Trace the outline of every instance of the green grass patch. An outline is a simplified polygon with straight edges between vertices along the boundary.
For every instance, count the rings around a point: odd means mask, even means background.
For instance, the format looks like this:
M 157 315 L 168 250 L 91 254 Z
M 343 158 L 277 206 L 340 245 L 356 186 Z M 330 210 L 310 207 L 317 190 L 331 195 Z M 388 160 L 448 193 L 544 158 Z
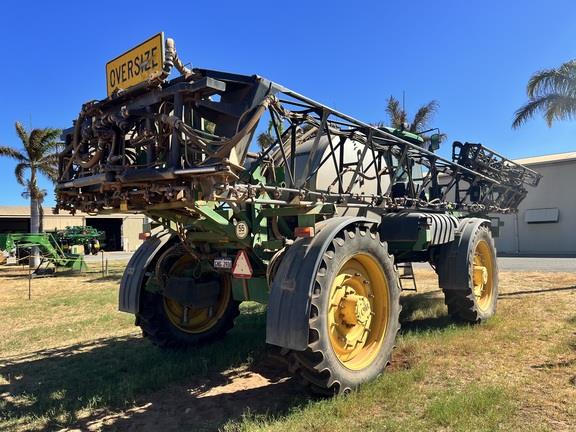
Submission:
M 408 424 L 400 421 L 395 427 L 390 413 L 401 411 L 414 395 L 417 384 L 425 378 L 425 368 L 416 368 L 410 370 L 394 373 L 386 374 L 374 382 L 365 385 L 360 390 L 349 395 L 328 399 L 310 400 L 291 408 L 287 414 L 280 416 L 247 413 L 241 421 L 230 422 L 223 426 L 223 431 L 230 432 L 281 431 L 302 431 L 306 430 L 325 431 L 372 430 L 383 430 L 382 426 L 394 426 L 393 430 L 409 430 L 401 428 Z M 409 419 L 408 423 L 415 426 L 420 422 Z
M 422 384 L 426 376 L 426 370 L 423 366 L 411 370 L 386 374 L 375 382 L 365 385 L 358 391 L 348 396 L 325 400 L 309 401 L 303 405 L 295 407 L 287 414 L 279 417 L 247 413 L 241 421 L 227 423 L 222 430 L 228 432 L 289 431 L 340 431 L 359 430 L 382 431 L 436 430 L 467 431 L 491 431 L 499 429 L 512 429 L 511 419 L 515 411 L 515 406 L 510 400 L 508 393 L 502 388 L 493 386 L 483 387 L 473 384 L 459 389 L 451 390 L 428 388 L 422 392 Z
M 425 418 L 436 426 L 456 431 L 492 431 L 497 429 L 499 425 L 511 417 L 514 411 L 514 406 L 507 392 L 501 387 L 494 386 L 482 387 L 478 385 L 470 385 L 456 392 L 449 390 L 443 390 L 438 394 L 426 409 Z

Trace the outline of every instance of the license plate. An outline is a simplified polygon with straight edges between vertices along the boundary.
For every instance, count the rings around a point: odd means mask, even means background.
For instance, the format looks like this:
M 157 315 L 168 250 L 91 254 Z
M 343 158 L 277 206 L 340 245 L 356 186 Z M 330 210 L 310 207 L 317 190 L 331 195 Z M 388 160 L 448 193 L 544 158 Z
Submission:
M 164 50 L 164 33 L 161 32 L 121 55 L 112 60 L 106 64 L 107 92 L 108 96 L 121 89 L 125 90 L 148 79 L 150 77 L 161 72 L 164 62 L 165 55 Z
M 232 263 L 232 258 L 226 257 L 220 257 L 222 258 L 218 258 L 214 259 L 214 268 L 217 269 L 223 269 L 227 270 L 232 268 L 233 262 Z

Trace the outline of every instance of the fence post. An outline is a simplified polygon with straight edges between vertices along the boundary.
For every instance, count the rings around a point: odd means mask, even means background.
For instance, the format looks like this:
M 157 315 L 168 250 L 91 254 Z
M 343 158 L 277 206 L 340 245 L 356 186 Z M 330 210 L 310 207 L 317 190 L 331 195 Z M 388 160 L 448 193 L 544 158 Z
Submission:
M 29 265 L 28 267 L 28 282 L 29 280 L 28 287 L 28 300 L 31 300 L 31 287 L 32 273 L 32 269 Z

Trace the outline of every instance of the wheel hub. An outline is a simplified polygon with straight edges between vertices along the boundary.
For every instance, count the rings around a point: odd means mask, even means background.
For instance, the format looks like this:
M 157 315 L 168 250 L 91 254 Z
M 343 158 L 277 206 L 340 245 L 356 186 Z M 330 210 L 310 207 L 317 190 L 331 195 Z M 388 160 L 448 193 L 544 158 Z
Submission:
M 482 265 L 474 265 L 473 276 L 473 280 L 475 289 L 475 293 L 478 297 L 481 295 L 484 287 L 488 281 L 488 271 L 486 267 Z
M 487 242 L 482 240 L 477 244 L 473 260 L 472 278 L 473 286 L 473 292 L 477 302 L 478 306 L 482 311 L 488 308 L 492 300 L 492 279 L 494 263 L 490 252 L 490 248 Z
M 357 325 L 366 326 L 371 315 L 371 307 L 368 298 L 364 296 L 356 294 L 353 290 L 349 290 L 341 299 L 339 305 L 340 313 L 343 324 L 351 327 Z
M 388 296 L 388 285 L 384 274 L 378 262 L 366 254 L 359 254 L 345 263 L 339 271 L 332 284 L 327 317 L 331 343 L 337 357 L 348 368 L 358 370 L 367 366 L 376 355 L 385 335 L 387 326 Z
M 226 309 L 230 295 L 231 286 L 228 279 L 219 277 L 220 289 L 213 305 L 197 307 L 183 303 L 176 299 L 165 296 L 163 298 L 164 310 L 169 321 L 180 330 L 187 333 L 198 334 L 207 331 L 214 326 L 223 315 Z M 195 258 L 190 255 L 183 255 L 171 267 L 168 272 L 172 278 L 183 280 L 196 277 L 197 267 Z

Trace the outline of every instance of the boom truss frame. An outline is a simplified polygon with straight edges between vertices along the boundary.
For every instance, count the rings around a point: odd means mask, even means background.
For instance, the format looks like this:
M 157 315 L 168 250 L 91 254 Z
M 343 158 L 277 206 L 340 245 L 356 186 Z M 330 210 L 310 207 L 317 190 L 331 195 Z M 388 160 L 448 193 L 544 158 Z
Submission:
M 515 211 L 527 192 L 525 186 L 536 186 L 541 178 L 539 174 L 481 145 L 455 142 L 453 146 L 453 160 L 446 159 L 427 149 L 423 139 L 403 131 L 370 125 L 258 76 L 244 76 L 196 68 L 191 74 L 161 84 L 122 93 L 114 97 L 85 105 L 73 129 L 66 134 L 67 147 L 61 155 L 57 208 L 95 212 L 116 209 L 143 211 L 157 205 L 186 206 L 199 197 L 228 204 L 251 203 L 272 204 L 278 206 L 314 206 L 321 202 L 348 207 L 364 207 L 383 212 L 416 209 L 478 213 Z M 257 154 L 248 152 L 248 146 L 265 111 L 269 112 L 275 138 L 269 147 Z M 329 164 L 336 174 L 328 187 L 311 186 L 312 180 Z M 362 144 L 353 161 L 345 160 L 345 146 Z M 364 193 L 360 185 L 366 181 L 376 182 L 376 192 Z M 305 164 L 298 157 L 303 143 L 310 149 Z M 216 126 L 211 133 L 205 127 L 210 121 Z M 422 165 L 422 175 L 416 176 L 414 168 Z M 281 181 L 277 178 L 280 169 L 283 173 Z

